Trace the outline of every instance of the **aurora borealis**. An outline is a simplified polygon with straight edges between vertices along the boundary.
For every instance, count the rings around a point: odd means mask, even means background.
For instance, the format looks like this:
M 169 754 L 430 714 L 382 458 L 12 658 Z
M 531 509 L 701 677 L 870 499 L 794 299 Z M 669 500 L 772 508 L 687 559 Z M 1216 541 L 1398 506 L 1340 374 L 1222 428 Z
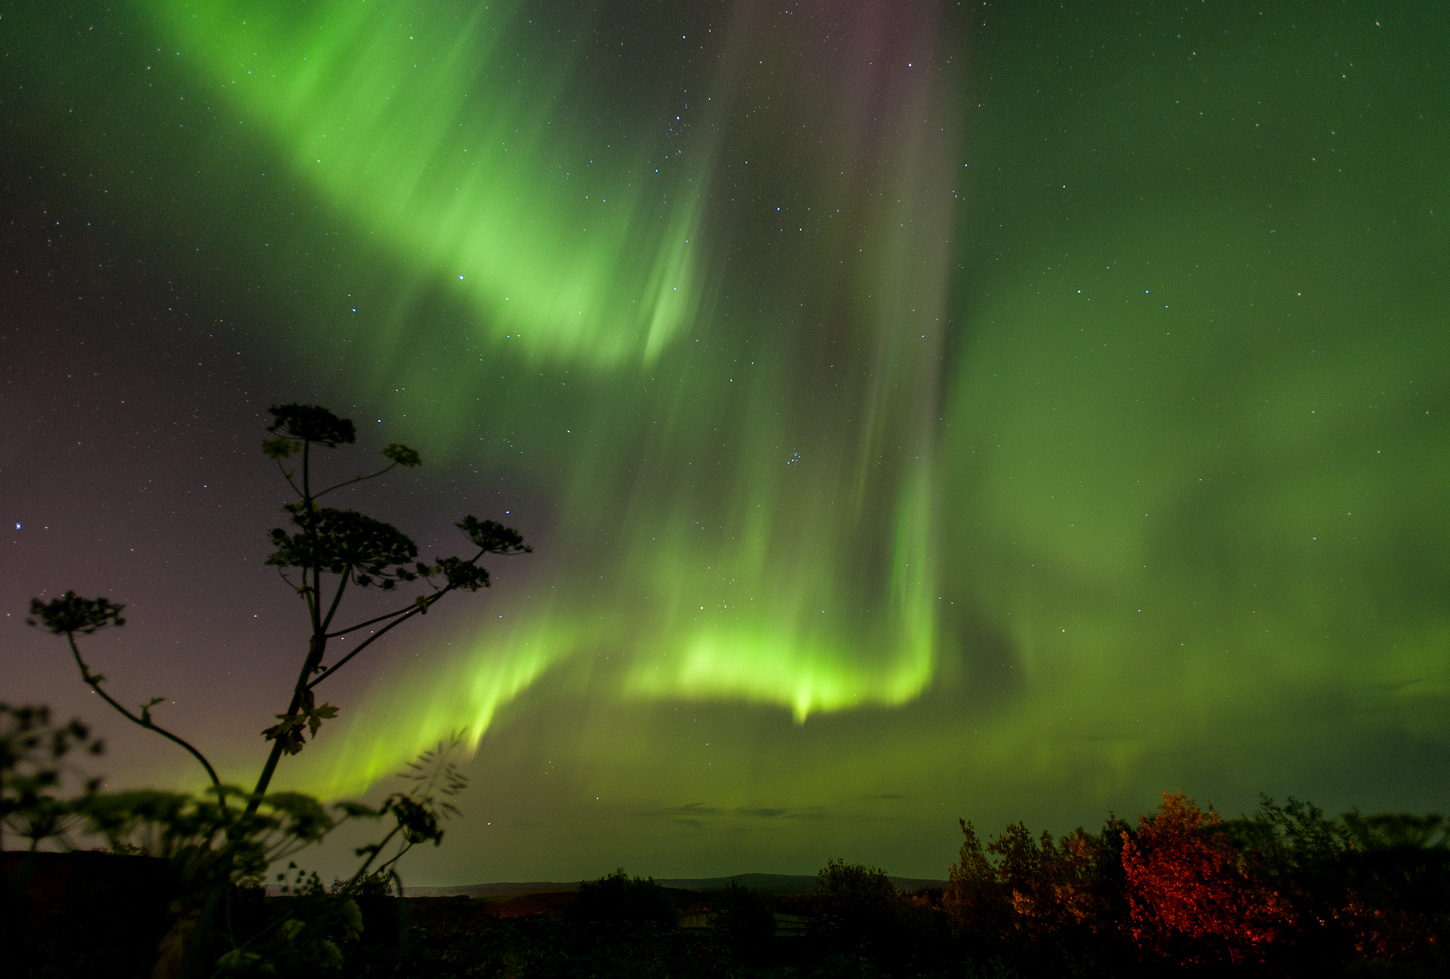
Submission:
M 313 399 L 424 453 L 425 468 L 367 492 L 366 507 L 441 550 L 462 511 L 518 525 L 536 553 L 490 566 L 498 584 L 382 650 L 329 695 L 342 715 L 280 778 L 323 794 L 362 792 L 451 730 L 476 743 L 464 816 L 440 851 L 419 855 L 409 883 L 582 878 L 624 866 L 658 876 L 813 871 L 834 855 L 937 878 L 955 854 L 956 817 L 1063 829 L 1149 808 L 1160 789 L 1181 787 L 1231 813 L 1287 793 L 1340 809 L 1445 809 L 1450 676 L 1449 238 L 1450 72 L 1438 50 L 1450 17 L 1438 4 L 1145 2 L 1130 12 L 1086 4 L 725 3 L 344 0 L 287 4 L 150 0 L 113 10 L 0 4 L 4 121 L 3 471 L 9 611 L 43 589 L 77 588 L 128 603 L 131 626 L 97 650 L 113 683 L 168 693 L 173 717 L 240 772 L 254 763 L 286 656 L 291 597 L 259 567 L 282 495 L 255 449 L 268 403 Z M 44 641 L 9 617 L 1 656 L 17 692 L 101 720 Z M 176 780 L 181 762 L 114 729 L 111 780 Z

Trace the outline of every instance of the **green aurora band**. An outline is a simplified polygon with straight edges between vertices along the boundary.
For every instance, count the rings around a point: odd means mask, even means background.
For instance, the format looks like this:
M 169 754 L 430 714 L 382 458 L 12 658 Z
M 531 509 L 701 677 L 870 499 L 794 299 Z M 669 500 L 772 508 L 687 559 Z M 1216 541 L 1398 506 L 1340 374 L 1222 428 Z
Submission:
M 623 512 L 617 536 L 626 543 L 607 595 L 567 593 L 514 631 L 490 630 L 463 660 L 441 668 L 463 682 L 420 679 L 396 725 L 351 732 L 333 787 L 340 792 L 362 789 L 447 732 L 462 726 L 475 746 L 499 708 L 560 662 L 618 649 L 629 663 L 604 682 L 626 697 L 746 700 L 783 706 L 800 722 L 813 712 L 909 702 L 931 682 L 937 660 L 935 534 L 941 354 L 957 144 L 953 58 L 935 55 L 930 21 L 915 26 L 900 52 L 924 62 L 914 77 L 876 82 L 914 122 L 873 130 L 854 118 L 851 100 L 821 92 L 827 107 L 817 125 L 838 144 L 820 149 L 812 171 L 861 171 L 848 187 L 831 188 L 794 207 L 830 216 L 811 220 L 859 294 L 840 295 L 834 276 L 788 289 L 792 307 L 835 307 L 786 333 L 775 323 L 746 321 L 752 364 L 728 341 L 743 328 L 727 321 L 731 270 L 717 258 L 730 246 L 701 229 L 701 214 L 723 164 L 725 138 L 683 139 L 674 147 L 624 132 L 608 163 L 575 175 L 555 141 L 593 143 L 611 138 L 576 120 L 539 114 L 553 93 L 530 86 L 528 98 L 511 98 L 489 83 L 522 57 L 506 39 L 522 18 L 506 4 L 469 7 L 466 16 L 434 4 L 356 4 L 279 7 L 159 4 L 156 12 L 181 47 L 202 53 L 218 84 L 276 139 L 299 175 L 417 268 L 459 284 L 490 346 L 516 345 L 524 362 L 574 365 L 598 383 L 654 384 L 642 469 L 623 500 L 597 491 L 603 471 L 618 468 L 618 448 L 578 454 L 558 539 L 582 537 L 610 512 Z M 681 96 L 707 132 L 727 130 L 738 60 L 785 53 L 760 50 L 745 10 L 705 93 Z M 801 418 L 820 393 L 793 384 L 806 348 L 823 342 L 844 346 L 835 368 L 851 387 L 823 417 Z M 541 82 L 559 89 L 572 81 L 567 45 Z M 475 376 L 454 378 L 459 387 L 487 383 L 494 359 L 482 355 Z M 719 453 L 700 452 L 703 431 L 722 431 Z M 863 185 L 890 205 L 856 202 Z M 683 157 L 667 176 L 650 164 Z M 820 255 L 791 257 L 803 273 Z
M 1444 788 L 1410 785 L 1413 767 L 1444 772 L 1450 672 L 1447 408 L 1450 404 L 1447 70 L 1427 39 L 1450 35 L 1444 8 L 1406 3 L 1393 20 L 1325 4 L 1279 4 L 1264 14 L 1158 4 L 1136 17 L 1028 4 L 975 21 L 954 8 L 855 0 L 780 11 L 752 0 L 663 14 L 654 6 L 360 0 L 303 4 L 150 1 L 151 26 L 199 88 L 242 120 L 219 144 L 267 155 L 350 236 L 337 262 L 380 271 L 347 276 L 285 243 L 257 263 L 305 264 L 327 306 L 288 320 L 319 360 L 343 357 L 360 397 L 384 403 L 449 471 L 510 475 L 555 509 L 522 588 L 489 599 L 491 613 L 421 665 L 381 669 L 365 702 L 285 772 L 293 785 L 358 793 L 452 730 L 465 729 L 483 778 L 502 786 L 488 819 L 516 824 L 517 859 L 477 842 L 482 875 L 569 873 L 599 840 L 646 819 L 650 872 L 739 872 L 741 859 L 800 865 L 891 832 L 872 852 L 895 872 L 942 873 L 956 816 L 1094 820 L 1109 803 L 1137 812 L 1165 785 L 1216 792 L 1220 805 L 1291 790 L 1332 805 L 1445 805 Z M 549 808 L 597 814 L 598 834 L 548 851 Z M 701 863 L 701 832 L 723 842 Z

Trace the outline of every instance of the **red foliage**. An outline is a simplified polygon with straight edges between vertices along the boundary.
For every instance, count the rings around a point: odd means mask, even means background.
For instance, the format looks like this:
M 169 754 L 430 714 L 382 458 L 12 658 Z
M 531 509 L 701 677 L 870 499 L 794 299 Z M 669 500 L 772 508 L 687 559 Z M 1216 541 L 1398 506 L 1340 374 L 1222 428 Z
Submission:
M 1291 922 L 1289 910 L 1273 890 L 1254 878 L 1235 844 L 1221 831 L 1222 819 L 1211 809 L 1204 814 L 1189 797 L 1165 792 L 1157 815 L 1141 818 L 1137 836 L 1124 833 L 1123 863 L 1130 914 L 1129 930 L 1134 941 L 1155 957 L 1195 963 L 1218 962 L 1238 963 L 1256 960 Z

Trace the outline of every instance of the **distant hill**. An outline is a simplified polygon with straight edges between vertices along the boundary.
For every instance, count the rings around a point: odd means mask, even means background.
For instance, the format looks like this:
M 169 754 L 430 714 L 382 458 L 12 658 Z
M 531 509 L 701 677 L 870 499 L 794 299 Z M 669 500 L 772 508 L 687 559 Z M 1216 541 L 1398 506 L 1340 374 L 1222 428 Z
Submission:
M 708 892 L 726 888 L 732 881 L 743 887 L 753 888 L 765 894 L 782 895 L 807 894 L 816 891 L 818 880 L 815 875 L 752 874 L 699 879 L 656 879 L 661 886 L 677 890 Z M 502 882 L 442 887 L 405 887 L 405 895 L 412 897 L 464 896 L 478 900 L 503 901 L 526 895 L 565 893 L 577 890 L 581 882 Z M 946 888 L 947 880 L 896 877 L 889 878 L 898 889 L 909 892 L 925 888 Z

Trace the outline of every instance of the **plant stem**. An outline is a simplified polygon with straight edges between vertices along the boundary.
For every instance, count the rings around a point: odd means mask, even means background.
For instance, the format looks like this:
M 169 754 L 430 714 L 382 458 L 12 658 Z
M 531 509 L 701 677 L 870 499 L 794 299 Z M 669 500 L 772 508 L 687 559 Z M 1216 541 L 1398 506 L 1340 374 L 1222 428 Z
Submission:
M 213 767 L 201 752 L 185 740 L 152 722 L 132 713 L 113 698 L 100 686 L 99 678 L 91 673 L 81 657 L 72 632 L 66 632 L 66 637 L 76 663 L 81 673 L 83 679 L 92 690 L 103 698 L 110 706 L 134 723 L 146 729 L 152 730 L 185 749 L 204 767 L 218 795 L 219 803 L 225 806 L 225 791 Z

